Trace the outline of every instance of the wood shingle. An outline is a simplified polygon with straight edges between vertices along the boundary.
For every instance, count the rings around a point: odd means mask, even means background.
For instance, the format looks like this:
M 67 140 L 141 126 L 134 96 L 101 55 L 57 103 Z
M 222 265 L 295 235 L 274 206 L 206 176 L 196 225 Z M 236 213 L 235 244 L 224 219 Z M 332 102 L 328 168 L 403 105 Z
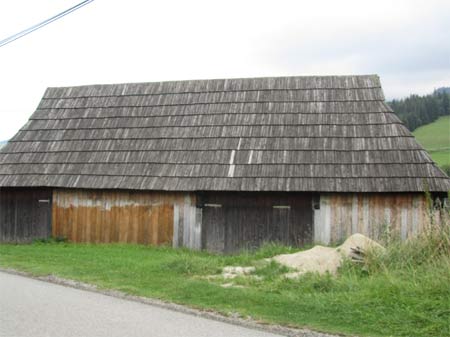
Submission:
M 433 162 L 385 102 L 378 75 L 362 76 L 326 76 L 209 80 L 86 86 L 48 89 L 31 118 L 0 152 L 0 187 L 21 187 L 30 186 L 76 188 L 190 191 L 300 191 L 335 192 L 417 192 L 426 190 L 444 192 L 450 189 L 450 180 Z

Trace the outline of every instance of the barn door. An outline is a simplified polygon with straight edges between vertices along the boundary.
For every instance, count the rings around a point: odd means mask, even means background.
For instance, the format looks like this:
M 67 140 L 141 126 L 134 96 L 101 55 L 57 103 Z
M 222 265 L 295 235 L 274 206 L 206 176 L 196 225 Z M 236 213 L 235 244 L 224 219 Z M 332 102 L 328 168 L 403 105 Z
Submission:
M 313 215 L 310 195 L 302 194 L 298 195 L 286 193 L 211 193 L 204 196 L 202 222 L 205 249 L 212 251 L 233 252 L 244 248 L 253 249 L 258 247 L 265 242 L 277 242 L 288 245 L 299 246 L 312 241 L 312 224 Z
M 295 195 L 290 195 L 287 201 L 290 206 L 289 231 L 288 243 L 293 246 L 302 246 L 309 243 L 312 243 L 313 239 L 313 218 L 312 195 L 306 194 L 293 194 Z
M 18 242 L 29 241 L 39 238 L 49 238 L 51 235 L 51 222 L 52 190 L 30 189 L 14 189 L 0 189 L 0 241 L 7 242 Z
M 35 232 L 35 237 L 42 238 L 49 238 L 52 234 L 52 228 L 51 224 L 52 218 L 52 192 L 49 190 L 44 190 L 42 191 L 37 191 L 33 199 L 33 202 L 36 207 L 36 218 L 32 220 L 36 222 L 33 226 Z
M 273 206 L 265 203 L 259 204 L 263 200 L 259 199 L 254 203 L 248 200 L 248 204 L 240 206 L 238 205 L 229 205 L 224 207 L 225 231 L 225 243 L 224 252 L 234 252 L 243 249 L 248 249 L 252 250 L 258 248 L 265 242 L 276 242 L 285 244 L 289 244 L 290 212 L 290 208 L 273 208 Z

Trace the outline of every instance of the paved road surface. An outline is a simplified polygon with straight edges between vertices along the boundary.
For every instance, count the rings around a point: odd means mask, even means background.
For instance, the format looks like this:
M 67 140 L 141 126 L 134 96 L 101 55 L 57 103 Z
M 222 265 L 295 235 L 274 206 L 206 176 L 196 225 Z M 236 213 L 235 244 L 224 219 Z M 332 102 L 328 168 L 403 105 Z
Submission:
M 162 336 L 187 337 L 218 336 L 231 337 L 235 336 L 264 337 L 276 337 L 277 335 L 249 329 L 182 313 L 172 311 L 158 307 L 58 285 L 24 277 L 0 272 L 0 336 L 11 337 L 31 336 L 36 337 L 44 336 L 49 337 L 70 337 L 75 336 L 86 337 L 95 336 L 120 337 L 135 336 L 158 337 Z

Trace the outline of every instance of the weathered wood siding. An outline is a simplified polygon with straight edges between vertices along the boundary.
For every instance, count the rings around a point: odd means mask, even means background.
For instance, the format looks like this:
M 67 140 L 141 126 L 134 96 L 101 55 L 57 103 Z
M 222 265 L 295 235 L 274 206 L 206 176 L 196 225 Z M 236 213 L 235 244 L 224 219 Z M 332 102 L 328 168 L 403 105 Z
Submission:
M 190 241 L 196 241 L 191 238 L 191 224 L 196 222 L 191 213 L 195 213 L 195 198 L 192 194 L 165 192 L 118 191 L 106 190 L 67 190 L 55 189 L 53 196 L 53 226 L 52 230 L 53 236 L 67 237 L 72 242 L 121 242 L 145 244 L 172 244 L 176 246 L 190 246 Z
M 381 193 L 367 194 L 322 194 L 320 198 L 320 209 L 314 211 L 314 240 L 325 244 L 338 242 L 355 233 L 360 233 L 378 240 L 387 230 L 403 239 L 409 238 L 420 232 L 427 223 L 425 196 L 419 193 L 403 194 L 386 194 Z
M 28 242 L 34 239 L 49 238 L 51 233 L 51 190 L 45 189 L 38 189 L 0 189 L 0 242 Z
M 208 193 L 203 196 L 201 204 L 203 231 L 203 247 L 210 251 L 233 252 L 245 248 L 251 249 L 259 246 L 264 242 L 274 241 L 297 246 L 312 242 L 313 213 L 311 206 L 311 195 L 303 193 L 241 193 Z

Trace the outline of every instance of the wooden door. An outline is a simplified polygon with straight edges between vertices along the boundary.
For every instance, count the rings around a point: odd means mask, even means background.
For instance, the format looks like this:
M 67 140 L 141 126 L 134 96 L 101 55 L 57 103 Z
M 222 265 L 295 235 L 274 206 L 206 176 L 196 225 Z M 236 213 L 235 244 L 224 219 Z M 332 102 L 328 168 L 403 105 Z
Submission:
M 242 249 L 255 249 L 265 242 L 277 242 L 288 245 L 299 246 L 312 241 L 313 215 L 311 204 L 312 196 L 307 194 L 271 193 L 209 193 L 204 195 L 201 207 L 203 207 L 202 223 L 205 240 L 204 248 L 211 251 L 233 252 Z
M 51 218 L 52 196 L 52 191 L 47 189 L 0 189 L 0 241 L 7 242 L 25 242 L 40 238 L 49 238 L 51 235 Z
M 34 230 L 34 236 L 41 238 L 47 238 L 51 236 L 52 232 L 52 228 L 51 224 L 52 218 L 52 195 L 51 191 L 47 190 L 37 192 L 34 196 L 33 201 L 33 207 L 36 207 L 36 215 L 33 226 Z

